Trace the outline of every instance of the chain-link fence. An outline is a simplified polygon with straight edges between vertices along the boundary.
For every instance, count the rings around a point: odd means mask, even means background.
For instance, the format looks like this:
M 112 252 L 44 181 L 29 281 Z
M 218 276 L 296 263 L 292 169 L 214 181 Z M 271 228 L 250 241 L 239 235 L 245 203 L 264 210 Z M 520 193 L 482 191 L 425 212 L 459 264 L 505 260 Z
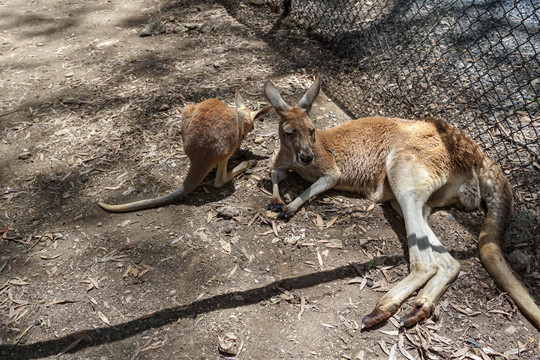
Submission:
M 379 115 L 415 118 L 430 116 L 441 117 L 465 131 L 501 166 L 513 184 L 518 207 L 540 215 L 540 168 L 538 135 L 540 128 L 540 0 L 269 0 L 256 2 L 260 6 L 253 10 L 249 5 L 252 1 L 230 1 L 228 5 L 235 6 L 238 17 L 253 28 L 261 28 L 261 23 L 248 15 L 248 11 L 274 13 L 270 32 L 282 41 L 296 37 L 304 37 L 310 42 L 322 44 L 325 52 L 314 46 L 319 62 L 311 68 L 325 75 L 325 91 L 353 117 Z

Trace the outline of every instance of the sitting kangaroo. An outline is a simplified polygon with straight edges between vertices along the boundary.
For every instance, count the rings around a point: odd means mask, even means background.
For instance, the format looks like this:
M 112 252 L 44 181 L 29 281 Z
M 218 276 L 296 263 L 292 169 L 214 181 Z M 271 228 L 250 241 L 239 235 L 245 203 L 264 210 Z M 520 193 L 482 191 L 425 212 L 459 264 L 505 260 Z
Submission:
M 246 107 L 242 98 L 237 91 L 235 99 L 236 109 L 230 107 L 218 99 L 209 99 L 195 105 L 187 105 L 183 112 L 183 118 L 181 129 L 184 150 L 190 161 L 188 173 L 181 186 L 170 194 L 150 199 L 117 205 L 111 205 L 99 202 L 99 206 L 110 212 L 126 212 L 163 206 L 179 201 L 196 188 L 217 164 L 217 169 L 214 187 L 218 188 L 229 182 L 234 177 L 255 165 L 256 161 L 245 161 L 236 166 L 232 171 L 227 172 L 227 166 L 228 160 L 236 150 L 245 136 L 253 129 L 255 120 L 272 110 L 271 106 L 265 107 L 256 112 L 249 111 Z
M 505 260 L 500 243 L 512 213 L 512 191 L 501 170 L 480 149 L 476 143 L 461 131 L 441 120 L 414 121 L 396 118 L 374 117 L 353 120 L 331 128 L 322 130 L 316 130 L 308 115 L 311 107 L 320 90 L 321 81 L 318 77 L 296 106 L 290 107 L 281 97 L 274 85 L 268 80 L 264 87 L 265 95 L 280 117 L 279 126 L 280 148 L 271 166 L 271 176 L 273 187 L 273 202 L 268 208 L 278 213 L 278 218 L 289 218 L 310 198 L 332 188 L 366 195 L 376 202 L 389 202 L 404 219 L 409 249 L 410 273 L 379 300 L 372 312 L 363 318 L 362 328 L 368 328 L 390 317 L 411 294 L 420 289 L 412 311 L 401 319 L 401 326 L 409 327 L 427 318 L 444 290 L 459 274 L 460 264 L 448 253 L 426 221 L 432 208 L 454 205 L 470 210 L 479 207 L 483 200 L 488 210 L 478 238 L 479 253 L 484 266 L 503 290 L 507 292 L 521 310 L 540 329 L 540 310 L 526 289 L 514 275 Z M 289 168 L 295 171 L 312 185 L 288 205 L 284 205 L 279 192 L 278 183 L 286 177 Z

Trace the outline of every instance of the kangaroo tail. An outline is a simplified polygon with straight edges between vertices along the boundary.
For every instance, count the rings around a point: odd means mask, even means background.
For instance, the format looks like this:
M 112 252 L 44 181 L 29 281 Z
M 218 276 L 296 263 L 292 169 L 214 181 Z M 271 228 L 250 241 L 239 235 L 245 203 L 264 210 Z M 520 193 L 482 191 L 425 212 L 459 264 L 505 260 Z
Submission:
M 483 172 L 480 176 L 481 195 L 487 206 L 487 213 L 479 235 L 478 242 L 479 252 L 482 263 L 492 277 L 501 288 L 508 293 L 522 313 L 526 316 L 540 329 L 540 309 L 535 303 L 525 286 L 517 279 L 505 259 L 501 246 L 501 242 L 512 213 L 512 192 L 509 184 L 499 167 L 487 159 L 483 167 Z
M 175 203 L 181 200 L 196 188 L 214 167 L 214 164 L 196 164 L 199 166 L 190 166 L 188 173 L 182 185 L 172 193 L 154 198 L 116 205 L 112 205 L 100 202 L 97 204 L 104 210 L 115 213 L 128 212 L 159 207 Z

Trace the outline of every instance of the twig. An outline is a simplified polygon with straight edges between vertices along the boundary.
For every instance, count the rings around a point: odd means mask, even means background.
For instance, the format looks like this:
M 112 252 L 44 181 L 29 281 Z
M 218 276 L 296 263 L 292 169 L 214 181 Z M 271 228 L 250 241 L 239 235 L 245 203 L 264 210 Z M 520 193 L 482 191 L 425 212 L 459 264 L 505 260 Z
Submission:
M 132 357 L 131 356 L 130 360 L 134 360 L 139 356 L 143 349 L 147 347 L 152 340 L 152 337 L 150 337 L 146 343 L 141 347 L 139 347 Z
M 10 110 L 3 113 L 0 113 L 0 117 L 6 116 L 19 111 L 23 109 L 22 108 L 18 108 L 16 109 Z

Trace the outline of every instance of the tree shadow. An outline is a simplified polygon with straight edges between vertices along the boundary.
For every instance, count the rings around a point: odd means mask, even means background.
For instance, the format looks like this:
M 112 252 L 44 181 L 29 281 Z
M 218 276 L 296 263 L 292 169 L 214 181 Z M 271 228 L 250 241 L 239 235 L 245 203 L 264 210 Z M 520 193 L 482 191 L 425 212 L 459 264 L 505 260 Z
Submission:
M 75 346 L 66 352 L 75 353 L 85 348 L 97 346 L 101 344 L 114 342 L 129 338 L 150 329 L 159 328 L 185 318 L 193 318 L 200 314 L 221 310 L 247 306 L 268 300 L 272 297 L 283 293 L 279 288 L 290 290 L 304 289 L 338 280 L 342 280 L 354 277 L 358 275 L 354 267 L 348 265 L 305 275 L 278 280 L 267 285 L 243 291 L 238 291 L 222 294 L 179 306 L 161 310 L 147 316 L 143 316 L 133 320 L 107 327 L 85 329 L 56 339 L 38 342 L 26 345 L 0 345 L 0 354 L 3 358 L 16 360 L 33 359 L 49 356 L 57 355 L 64 349 L 76 342 Z M 357 265 L 364 268 L 367 263 Z

